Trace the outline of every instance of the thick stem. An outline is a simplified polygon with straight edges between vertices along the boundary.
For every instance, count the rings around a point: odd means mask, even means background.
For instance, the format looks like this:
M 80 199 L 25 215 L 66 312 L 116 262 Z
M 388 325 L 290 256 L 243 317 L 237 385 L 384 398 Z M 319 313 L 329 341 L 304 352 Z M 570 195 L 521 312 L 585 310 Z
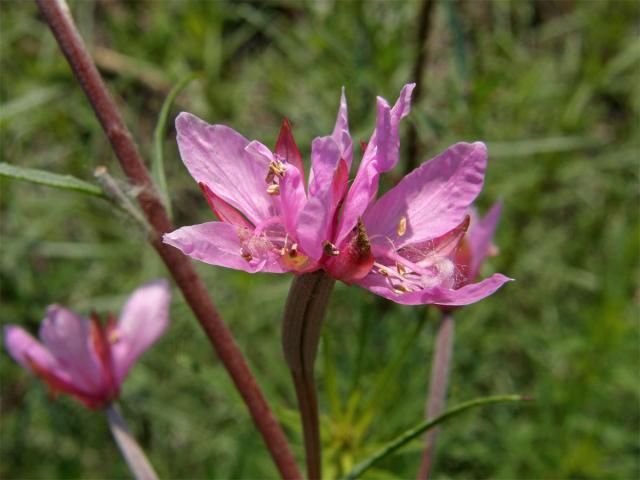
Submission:
M 152 228 L 149 240 L 164 262 L 206 334 L 245 402 L 283 478 L 302 478 L 285 437 L 232 335 L 219 315 L 203 284 L 189 260 L 176 249 L 163 244 L 161 240 L 163 234 L 173 229 L 165 209 L 152 184 L 149 172 L 122 118 L 78 32 L 64 0 L 36 0 L 43 16 L 53 33 L 74 74 L 85 92 L 98 118 L 124 171 L 131 182 L 140 189 L 138 201 L 145 217 Z
M 110 430 L 115 441 L 131 472 L 136 480 L 159 480 L 156 472 L 143 451 L 131 433 L 124 419 L 115 404 L 110 404 L 105 411 L 107 417 Z
M 321 443 L 318 412 L 318 407 L 314 373 L 314 364 L 321 333 L 322 322 L 335 281 L 322 270 L 296 277 L 292 283 L 288 296 L 283 317 L 282 341 L 285 358 L 291 371 L 296 392 L 303 430 L 308 479 L 313 480 L 321 480 Z
M 426 409 L 426 418 L 431 419 L 436 417 L 444 411 L 449 380 L 454 336 L 454 319 L 450 312 L 444 311 L 438 328 L 432 360 L 431 374 Z M 431 430 L 425 436 L 426 444 L 417 480 L 427 480 L 430 476 L 439 427 Z
M 421 98 L 424 87 L 424 71 L 425 67 L 428 62 L 428 40 L 432 25 L 433 9 L 436 0 L 423 0 L 418 17 L 418 25 L 416 41 L 417 45 L 417 52 L 413 66 L 412 79 L 416 85 L 413 92 L 413 104 L 417 105 Z M 405 173 L 409 173 L 419 165 L 418 159 L 420 152 L 417 130 L 414 123 L 410 123 L 407 138 L 407 160 Z

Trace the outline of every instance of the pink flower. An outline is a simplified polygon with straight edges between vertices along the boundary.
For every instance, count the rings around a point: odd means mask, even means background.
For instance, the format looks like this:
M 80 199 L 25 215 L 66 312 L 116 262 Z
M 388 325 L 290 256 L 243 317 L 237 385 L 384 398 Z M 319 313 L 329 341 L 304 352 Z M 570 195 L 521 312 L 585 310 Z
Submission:
M 211 207 L 221 221 L 185 227 L 165 235 L 164 241 L 196 259 L 212 264 L 251 272 L 302 273 L 322 268 L 336 278 L 350 284 L 355 283 L 377 294 L 402 304 L 424 304 L 461 305 L 475 302 L 494 292 L 509 279 L 498 273 L 476 284 L 462 285 L 459 280 L 465 273 L 457 271 L 454 257 L 468 226 L 467 210 L 482 188 L 487 158 L 486 146 L 481 143 L 458 143 L 406 176 L 398 185 L 376 200 L 379 176 L 395 167 L 399 160 L 399 123 L 410 111 L 410 100 L 414 84 L 404 86 L 393 108 L 382 98 L 377 99 L 376 127 L 368 143 L 353 184 L 348 188 L 353 146 L 348 127 L 346 101 L 343 93 L 335 126 L 331 135 L 314 139 L 311 151 L 311 170 L 307 189 L 302 161 L 288 122 L 284 121 L 274 152 L 258 141 L 249 141 L 230 128 L 222 125 L 210 125 L 188 113 L 181 113 L 176 120 L 178 146 L 185 165 L 201 187 Z
M 93 314 L 90 321 L 63 307 L 56 305 L 49 306 L 39 332 L 41 343 L 19 326 L 7 325 L 4 330 L 6 347 L 12 357 L 23 367 L 42 378 L 49 386 L 53 394 L 60 392 L 66 393 L 78 399 L 91 409 L 101 408 L 119 395 L 120 387 L 129 370 L 138 357 L 156 341 L 166 330 L 169 319 L 170 293 L 168 283 L 163 279 L 146 284 L 134 291 L 127 301 L 117 322 L 110 315 L 106 326 L 102 325 L 97 315 Z

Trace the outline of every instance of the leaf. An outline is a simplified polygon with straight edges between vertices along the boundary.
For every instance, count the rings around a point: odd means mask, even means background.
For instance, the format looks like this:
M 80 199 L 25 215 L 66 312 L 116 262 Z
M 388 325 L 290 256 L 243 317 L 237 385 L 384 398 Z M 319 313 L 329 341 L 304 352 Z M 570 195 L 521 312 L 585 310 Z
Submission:
M 449 419 L 467 410 L 477 407 L 491 404 L 513 402 L 522 402 L 530 399 L 519 395 L 501 395 L 481 398 L 462 403 L 447 410 L 443 413 L 435 418 L 423 421 L 417 426 L 408 430 L 381 448 L 367 459 L 356 465 L 346 477 L 346 480 L 351 480 L 358 477 L 373 465 L 384 458 L 402 447 L 428 430 Z
M 106 198 L 102 190 L 97 186 L 93 184 L 79 179 L 70 175 L 62 175 L 43 170 L 15 166 L 1 161 L 0 166 L 0 176 L 26 181 L 64 190 L 70 190 L 102 198 Z
M 10 119 L 10 118 L 41 106 L 61 96 L 62 92 L 62 88 L 55 86 L 52 86 L 43 88 L 36 89 L 20 97 L 14 99 L 3 104 L 0 110 L 0 123 Z
M 162 200 L 166 207 L 170 217 L 172 216 L 171 204 L 170 203 L 164 167 L 163 142 L 166 132 L 167 122 L 171 108 L 178 94 L 193 80 L 202 74 L 199 72 L 195 72 L 184 77 L 171 89 L 162 106 L 154 132 L 154 152 L 152 162 L 152 175 Z

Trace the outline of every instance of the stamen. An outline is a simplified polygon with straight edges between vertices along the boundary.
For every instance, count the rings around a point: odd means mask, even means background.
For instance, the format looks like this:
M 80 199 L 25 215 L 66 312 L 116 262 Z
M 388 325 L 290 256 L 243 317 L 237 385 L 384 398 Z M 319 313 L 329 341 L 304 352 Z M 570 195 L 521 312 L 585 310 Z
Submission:
M 397 235 L 401 237 L 405 235 L 407 228 L 407 220 L 406 216 L 402 216 L 400 219 L 397 229 Z
M 398 262 L 396 262 L 396 269 L 399 275 L 404 277 L 406 273 L 406 269 L 404 265 Z
M 410 293 L 411 291 L 408 287 L 403 284 L 399 284 L 397 285 L 396 285 L 393 291 L 397 294 L 401 294 Z
M 278 160 L 272 160 L 269 164 L 269 170 L 265 179 L 266 183 L 272 183 L 276 176 L 280 178 L 284 177 L 286 169 L 285 165 L 282 161 Z
M 280 188 L 278 184 L 272 184 L 267 187 L 267 193 L 270 195 L 279 195 L 280 193 Z
M 298 254 L 298 245 L 297 243 L 293 243 L 290 249 L 290 254 L 293 258 L 294 257 Z
M 332 256 L 337 256 L 341 253 L 340 252 L 334 244 L 330 242 L 325 240 L 323 243 L 323 249 L 325 254 Z

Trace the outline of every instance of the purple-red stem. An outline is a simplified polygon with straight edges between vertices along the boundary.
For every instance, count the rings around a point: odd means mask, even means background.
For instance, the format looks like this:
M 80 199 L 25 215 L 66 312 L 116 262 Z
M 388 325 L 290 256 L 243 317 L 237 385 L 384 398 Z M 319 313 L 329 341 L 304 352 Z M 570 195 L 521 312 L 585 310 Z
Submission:
M 335 280 L 323 271 L 318 271 L 297 276 L 292 283 L 288 295 L 283 317 L 282 342 L 285 358 L 291 371 L 296 393 L 303 431 L 307 470 L 308 480 L 320 480 L 322 476 L 322 457 L 318 405 L 314 372 L 314 365 L 325 312 L 334 286 Z
M 453 346 L 455 324 L 451 312 L 444 311 L 439 325 L 433 352 L 429 390 L 426 407 L 426 418 L 430 419 L 439 415 L 444 411 L 448 386 Z M 419 472 L 417 476 L 417 480 L 428 480 L 432 467 L 435 448 L 439 427 L 428 431 L 425 437 L 426 444 Z
M 143 212 L 152 229 L 149 240 L 166 265 L 175 282 L 180 289 L 244 400 L 283 478 L 290 479 L 302 478 L 285 436 L 260 389 L 231 333 L 218 313 L 203 284 L 189 260 L 177 250 L 162 243 L 162 234 L 174 230 L 166 211 L 152 183 L 149 172 L 115 103 L 108 91 L 75 25 L 64 0 L 36 0 L 41 13 L 52 31 L 73 72 L 87 96 L 97 116 L 126 175 L 132 183 L 140 188 L 138 201 Z

